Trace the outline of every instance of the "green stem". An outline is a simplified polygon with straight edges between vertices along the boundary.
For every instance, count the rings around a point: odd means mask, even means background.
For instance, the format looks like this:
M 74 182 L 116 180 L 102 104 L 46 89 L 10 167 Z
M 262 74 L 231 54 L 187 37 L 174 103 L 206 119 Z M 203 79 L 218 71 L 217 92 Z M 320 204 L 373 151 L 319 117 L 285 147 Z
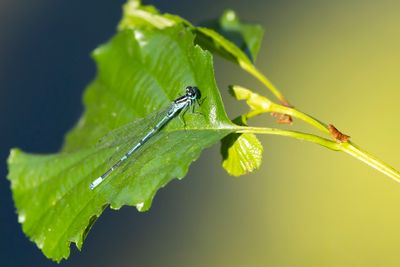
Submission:
M 341 151 L 346 153 L 365 163 L 379 171 L 388 176 L 400 184 L 400 172 L 368 153 L 364 151 L 351 142 L 338 143 L 315 135 L 300 132 L 277 129 L 273 128 L 253 127 L 238 127 L 236 133 L 247 133 L 262 134 L 277 135 L 284 136 L 307 141 L 312 142 L 336 151 Z
M 235 131 L 238 133 L 248 133 L 261 134 L 276 135 L 289 137 L 293 138 L 307 141 L 315 143 L 333 150 L 337 151 L 341 150 L 340 143 L 335 142 L 331 140 L 324 138 L 311 134 L 294 131 L 278 129 L 277 128 L 257 127 L 250 127 L 246 126 L 240 127 Z
M 275 103 L 266 97 L 265 96 L 261 96 L 248 89 L 244 87 L 235 85 L 231 87 L 231 89 L 235 95 L 236 98 L 240 100 L 246 100 L 248 104 L 252 109 L 251 111 L 245 114 L 246 118 L 251 118 L 261 114 L 269 112 L 273 113 L 277 113 L 286 114 L 296 118 L 300 119 L 323 132 L 324 133 L 330 133 L 326 124 L 311 116 L 295 109 L 284 105 L 280 105 Z
M 342 151 L 356 158 L 388 176 L 397 182 L 400 182 L 400 172 L 370 154 L 365 151 L 364 151 L 353 143 L 351 142 L 341 143 Z
M 272 112 L 275 112 L 289 115 L 296 118 L 300 119 L 309 124 L 313 126 L 323 132 L 329 134 L 328 126 L 326 124 L 311 116 L 295 109 L 293 108 L 273 103 L 272 102 L 271 107 Z

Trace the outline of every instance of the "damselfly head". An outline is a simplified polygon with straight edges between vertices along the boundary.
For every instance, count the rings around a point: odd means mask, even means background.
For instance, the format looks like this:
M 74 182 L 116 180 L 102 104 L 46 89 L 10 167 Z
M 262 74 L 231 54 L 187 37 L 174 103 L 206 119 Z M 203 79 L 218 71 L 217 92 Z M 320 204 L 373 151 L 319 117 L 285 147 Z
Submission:
M 194 100 L 196 99 L 200 99 L 201 97 L 201 93 L 199 89 L 197 87 L 193 86 L 187 86 L 186 89 L 186 96 Z

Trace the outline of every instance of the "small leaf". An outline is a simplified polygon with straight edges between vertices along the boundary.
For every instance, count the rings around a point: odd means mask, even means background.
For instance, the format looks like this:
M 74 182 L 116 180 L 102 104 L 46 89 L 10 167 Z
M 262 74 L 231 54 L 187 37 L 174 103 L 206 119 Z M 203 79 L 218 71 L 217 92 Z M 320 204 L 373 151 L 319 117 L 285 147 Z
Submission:
M 244 23 L 240 21 L 236 13 L 232 10 L 226 10 L 223 14 L 220 19 L 220 25 L 222 30 L 227 34 L 226 36 L 229 40 L 229 36 L 235 36 L 235 33 L 241 37 L 241 38 L 234 40 L 234 43 L 249 55 L 253 62 L 256 59 L 260 48 L 264 32 L 262 26 L 258 24 Z
M 259 168 L 262 162 L 263 146 L 255 135 L 251 133 L 245 133 L 241 134 L 237 133 L 232 133 L 227 136 L 221 140 L 221 152 L 223 159 L 222 167 L 232 176 L 239 176 L 247 174 Z M 233 121 L 238 125 L 243 126 L 247 124 L 247 120 L 245 116 L 240 116 Z
M 61 153 L 49 155 L 38 155 L 25 153 L 17 149 L 12 150 L 8 160 L 9 174 L 14 200 L 23 230 L 49 258 L 58 261 L 69 256 L 71 241 L 80 249 L 86 235 L 96 219 L 109 204 L 115 210 L 124 205 L 136 206 L 140 211 L 148 210 L 156 192 L 174 178 L 184 178 L 191 163 L 198 158 L 203 149 L 215 143 L 232 131 L 234 126 L 227 117 L 214 78 L 211 54 L 192 44 L 194 37 L 190 30 L 178 25 L 161 30 L 137 27 L 133 30 L 122 30 L 108 43 L 96 49 L 93 55 L 97 62 L 98 72 L 97 78 L 87 89 L 84 96 L 85 111 L 78 124 L 67 136 Z M 93 191 L 89 189 L 90 183 L 109 168 L 113 161 L 127 151 L 147 130 L 154 126 L 158 111 L 168 106 L 173 99 L 184 93 L 184 88 L 189 85 L 198 86 L 205 100 L 196 109 L 196 113 L 187 112 L 184 118 L 186 127 L 177 119 L 172 120 L 158 135 L 150 140 L 138 154 L 133 155 L 128 162 Z
M 214 30 L 219 33 L 223 36 L 228 40 L 232 42 L 244 52 L 245 52 L 250 59 L 254 62 L 257 57 L 261 44 L 264 32 L 264 31 L 261 25 L 241 22 L 235 11 L 228 9 L 223 12 L 222 16 L 218 19 L 214 20 L 204 23 L 204 27 L 205 26 Z
M 231 86 L 230 87 L 230 93 L 238 100 L 245 100 L 247 104 L 252 110 L 262 112 L 269 112 L 273 103 L 267 98 L 251 91 L 251 90 L 245 88 L 241 86 L 235 85 Z
M 253 134 L 238 134 L 234 133 L 230 134 L 221 141 L 221 153 L 223 156 L 223 161 L 222 165 L 225 170 L 231 175 L 235 176 L 239 176 L 247 174 L 259 168 L 262 161 L 262 157 L 263 147 L 257 137 Z

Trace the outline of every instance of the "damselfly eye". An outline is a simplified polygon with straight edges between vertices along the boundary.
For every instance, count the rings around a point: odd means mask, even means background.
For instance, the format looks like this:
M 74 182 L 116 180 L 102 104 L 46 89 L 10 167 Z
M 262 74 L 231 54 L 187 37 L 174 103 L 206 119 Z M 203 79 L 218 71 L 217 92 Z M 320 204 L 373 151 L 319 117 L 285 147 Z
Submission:
M 191 93 L 193 89 L 191 86 L 187 86 L 186 89 L 186 93 L 187 95 L 191 95 Z
M 199 89 L 197 87 L 187 86 L 186 89 L 186 96 L 187 96 L 193 99 L 199 99 L 201 96 Z
M 201 94 L 200 90 L 196 87 L 192 87 L 193 92 L 193 96 L 195 99 L 199 99 L 201 98 Z

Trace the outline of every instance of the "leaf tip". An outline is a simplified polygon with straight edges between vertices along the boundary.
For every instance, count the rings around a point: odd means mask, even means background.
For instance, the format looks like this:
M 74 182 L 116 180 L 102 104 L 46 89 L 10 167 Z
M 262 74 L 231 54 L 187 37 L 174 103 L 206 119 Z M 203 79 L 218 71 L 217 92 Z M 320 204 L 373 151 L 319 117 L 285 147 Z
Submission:
M 141 203 L 137 203 L 136 206 L 137 209 L 140 213 L 142 211 L 144 206 L 144 202 L 139 202 Z
M 8 165 L 9 165 L 15 162 L 15 160 L 17 157 L 22 151 L 20 149 L 16 148 L 12 148 L 10 151 L 10 153 L 7 160 Z
M 232 9 L 225 9 L 221 17 L 221 21 L 224 22 L 238 22 L 238 18 L 236 12 Z

